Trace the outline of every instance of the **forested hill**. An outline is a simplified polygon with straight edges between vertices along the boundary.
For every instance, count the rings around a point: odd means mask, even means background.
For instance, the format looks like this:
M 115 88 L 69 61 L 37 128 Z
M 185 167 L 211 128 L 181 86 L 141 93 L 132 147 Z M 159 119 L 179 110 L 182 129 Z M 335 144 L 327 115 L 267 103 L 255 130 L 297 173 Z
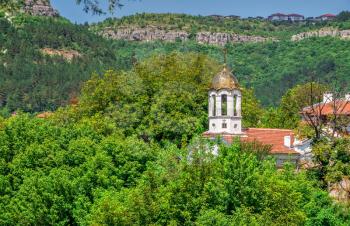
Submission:
M 11 111 L 18 109 L 31 112 L 38 111 L 51 110 L 55 109 L 59 106 L 67 104 L 70 99 L 76 97 L 79 92 L 81 83 L 89 78 L 93 72 L 101 72 L 109 68 L 116 68 L 121 69 L 126 65 L 125 62 L 119 62 L 116 52 L 112 49 L 113 43 L 89 31 L 87 27 L 82 25 L 75 25 L 62 18 L 40 17 L 23 15 L 19 15 L 15 17 L 6 18 L 5 15 L 0 13 L 0 94 L 0 103 L 2 107 L 6 107 Z
M 273 106 L 279 103 L 281 96 L 289 89 L 297 84 L 304 83 L 310 79 L 310 74 L 317 74 L 316 78 L 322 82 L 339 87 L 341 85 L 347 88 L 350 81 L 350 41 L 336 37 L 314 37 L 295 42 L 290 40 L 291 36 L 296 34 L 326 27 L 333 27 L 340 30 L 349 29 L 350 20 L 316 24 L 302 24 L 272 23 L 260 20 L 243 20 L 227 19 L 223 21 L 208 17 L 197 17 L 185 15 L 166 14 L 162 15 L 144 14 L 127 17 L 117 20 L 109 19 L 99 24 L 91 25 L 76 25 L 61 17 L 46 17 L 23 15 L 7 17 L 4 13 L 0 13 L 0 105 L 3 112 L 12 112 L 18 110 L 33 112 L 54 110 L 79 96 L 81 84 L 88 79 L 95 73 L 100 74 L 107 69 L 130 70 L 135 63 L 140 62 L 154 55 L 167 54 L 175 51 L 182 53 L 193 52 L 205 54 L 220 63 L 223 62 L 222 46 L 217 45 L 201 44 L 191 37 L 183 41 L 176 39 L 172 42 L 166 42 L 158 40 L 150 42 L 134 42 L 123 40 L 107 39 L 100 35 L 101 29 L 108 27 L 160 27 L 175 31 L 181 29 L 192 35 L 199 31 L 218 32 L 234 32 L 248 38 L 254 37 L 275 38 L 258 42 L 246 42 L 230 43 L 226 45 L 229 53 L 228 62 L 243 86 L 253 88 L 257 96 L 264 106 Z

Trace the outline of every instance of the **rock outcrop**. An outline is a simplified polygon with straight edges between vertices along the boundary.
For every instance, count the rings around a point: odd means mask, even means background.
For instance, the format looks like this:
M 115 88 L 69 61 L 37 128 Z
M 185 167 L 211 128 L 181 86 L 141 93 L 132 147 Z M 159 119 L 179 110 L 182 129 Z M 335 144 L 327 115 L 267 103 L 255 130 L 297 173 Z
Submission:
M 53 9 L 51 5 L 49 0 L 26 0 L 24 1 L 25 5 L 23 9 L 25 13 L 36 16 L 45 16 L 54 17 L 59 16 L 59 14 L 57 10 Z
M 336 200 L 340 202 L 347 203 L 350 201 L 350 195 L 349 197 L 350 191 L 350 178 L 348 177 L 344 177 L 342 181 L 339 182 L 332 185 L 330 189 L 330 196 Z
M 224 33 L 218 33 L 202 32 L 198 32 L 196 36 L 196 40 L 198 43 L 205 44 L 218 45 L 222 45 L 222 46 L 228 43 L 239 43 L 254 42 L 252 43 L 271 41 L 276 41 L 276 39 L 272 38 L 267 38 L 259 36 L 253 36 L 236 34 Z
M 60 56 L 62 57 L 69 62 L 71 62 L 74 58 L 78 58 L 81 57 L 81 54 L 78 52 L 74 50 L 64 50 L 58 49 L 44 48 L 40 50 L 44 55 L 53 56 Z
M 295 35 L 292 36 L 291 40 L 294 41 L 300 41 L 304 39 L 315 37 L 338 37 L 342 39 L 350 39 L 350 30 L 339 30 L 335 28 L 324 28 L 316 31 L 306 32 L 305 32 Z
M 112 28 L 107 28 L 102 32 L 101 33 L 104 37 L 112 39 L 120 40 L 139 41 L 153 41 L 157 40 L 166 41 L 187 40 L 188 38 L 188 33 L 183 31 L 168 31 L 159 29 L 157 28 L 149 27 L 147 28 L 137 28 L 133 29 L 127 28 L 116 29 Z
M 101 35 L 107 38 L 119 40 L 138 41 L 156 41 L 156 40 L 173 42 L 177 40 L 185 41 L 190 39 L 190 34 L 185 31 L 168 31 L 165 29 L 154 27 L 149 27 L 145 28 L 107 28 L 100 32 Z M 266 38 L 258 36 L 238 35 L 240 34 L 222 33 L 200 32 L 196 34 L 195 39 L 198 43 L 204 44 L 217 45 L 224 45 L 228 43 L 258 42 L 263 42 L 271 40 L 275 42 L 275 38 Z

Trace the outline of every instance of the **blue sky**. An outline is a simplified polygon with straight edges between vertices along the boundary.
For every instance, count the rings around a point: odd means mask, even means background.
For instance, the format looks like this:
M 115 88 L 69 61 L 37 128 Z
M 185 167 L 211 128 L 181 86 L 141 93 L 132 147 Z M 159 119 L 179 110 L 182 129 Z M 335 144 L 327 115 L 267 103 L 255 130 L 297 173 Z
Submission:
M 331 13 L 336 14 L 343 10 L 350 10 L 350 0 L 121 0 L 126 5 L 121 9 L 117 9 L 114 15 L 100 16 L 94 16 L 84 13 L 81 6 L 75 5 L 75 0 L 51 0 L 52 5 L 59 11 L 61 15 L 69 19 L 73 22 L 81 23 L 86 22 L 95 22 L 100 21 L 107 17 L 119 17 L 132 14 L 144 12 L 167 13 L 167 12 L 178 13 L 183 13 L 197 15 L 208 15 L 212 14 L 229 15 L 239 15 L 243 17 L 254 16 L 267 16 L 275 12 L 292 13 L 299 13 L 308 16 L 316 16 L 327 13 Z M 107 2 L 107 0 L 100 0 L 100 2 Z

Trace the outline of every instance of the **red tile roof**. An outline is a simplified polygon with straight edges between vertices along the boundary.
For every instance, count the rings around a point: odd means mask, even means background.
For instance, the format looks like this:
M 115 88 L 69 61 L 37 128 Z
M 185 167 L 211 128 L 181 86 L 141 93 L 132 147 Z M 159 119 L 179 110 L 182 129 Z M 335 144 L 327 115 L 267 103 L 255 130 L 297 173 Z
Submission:
M 291 136 L 292 144 L 294 141 L 294 134 L 292 130 L 280 129 L 255 128 L 248 128 L 243 131 L 243 135 L 239 136 L 241 141 L 245 141 L 249 142 L 256 141 L 260 142 L 266 145 L 272 145 L 271 150 L 271 154 L 299 154 L 291 148 L 286 147 L 284 144 L 284 136 Z M 220 134 L 216 134 L 204 133 L 204 137 L 209 137 L 222 136 L 227 143 L 231 144 L 238 135 L 233 135 L 225 133 Z
M 329 103 L 320 103 L 313 106 L 315 107 L 310 106 L 303 109 L 302 113 L 307 113 L 313 115 L 321 115 L 325 116 L 328 115 L 332 115 L 335 113 L 338 115 L 350 115 L 350 101 L 340 100 L 338 101 L 333 101 Z
M 321 17 L 336 17 L 336 15 L 332 14 L 325 14 L 323 15 L 319 16 Z

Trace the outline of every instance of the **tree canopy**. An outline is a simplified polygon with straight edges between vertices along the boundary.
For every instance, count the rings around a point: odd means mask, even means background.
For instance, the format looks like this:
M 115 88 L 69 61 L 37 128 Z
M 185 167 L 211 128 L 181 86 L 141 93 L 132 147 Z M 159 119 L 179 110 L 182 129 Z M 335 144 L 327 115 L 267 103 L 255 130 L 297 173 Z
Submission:
M 350 220 L 348 209 L 334 202 L 320 182 L 318 171 L 314 174 L 307 171 L 296 171 L 292 165 L 286 164 L 284 169 L 276 169 L 274 158 L 266 156 L 271 147 L 256 143 L 241 143 L 237 140 L 231 145 L 223 144 L 220 140 L 212 141 L 204 140 L 199 136 L 207 129 L 207 93 L 212 76 L 223 67 L 204 54 L 173 52 L 169 54 L 152 55 L 149 59 L 135 62 L 132 70 L 109 70 L 103 73 L 95 73 L 83 86 L 81 94 L 75 103 L 52 113 L 49 117 L 41 119 L 22 113 L 0 120 L 0 225 L 7 225 L 152 225 L 291 225 L 348 225 Z M 261 121 L 261 107 L 252 90 L 243 87 L 243 103 L 244 125 L 253 127 Z M 331 151 L 336 167 L 325 165 L 324 178 L 334 181 L 342 174 L 348 173 L 348 159 L 342 150 L 349 143 L 341 143 L 336 152 Z M 220 152 L 215 156 L 212 150 L 218 145 Z M 291 91 L 291 97 L 298 99 L 298 92 Z
M 327 193 L 317 186 L 317 182 L 302 172 L 296 172 L 291 165 L 282 170 L 276 170 L 274 161 L 268 158 L 261 159 L 250 147 L 259 148 L 256 144 L 252 146 L 235 143 L 231 146 L 220 145 L 220 155 L 214 156 L 210 151 L 214 144 L 201 139 L 193 139 L 186 148 L 180 149 L 170 143 L 162 147 L 155 143 L 147 143 L 132 135 L 125 137 L 111 119 L 96 120 L 96 116 L 87 116 L 82 120 L 63 123 L 54 118 L 38 119 L 25 114 L 20 114 L 8 119 L 1 119 L 0 124 L 0 225 L 7 225 L 146 225 L 169 225 L 233 225 L 349 225 L 349 215 L 342 207 L 332 202 Z

